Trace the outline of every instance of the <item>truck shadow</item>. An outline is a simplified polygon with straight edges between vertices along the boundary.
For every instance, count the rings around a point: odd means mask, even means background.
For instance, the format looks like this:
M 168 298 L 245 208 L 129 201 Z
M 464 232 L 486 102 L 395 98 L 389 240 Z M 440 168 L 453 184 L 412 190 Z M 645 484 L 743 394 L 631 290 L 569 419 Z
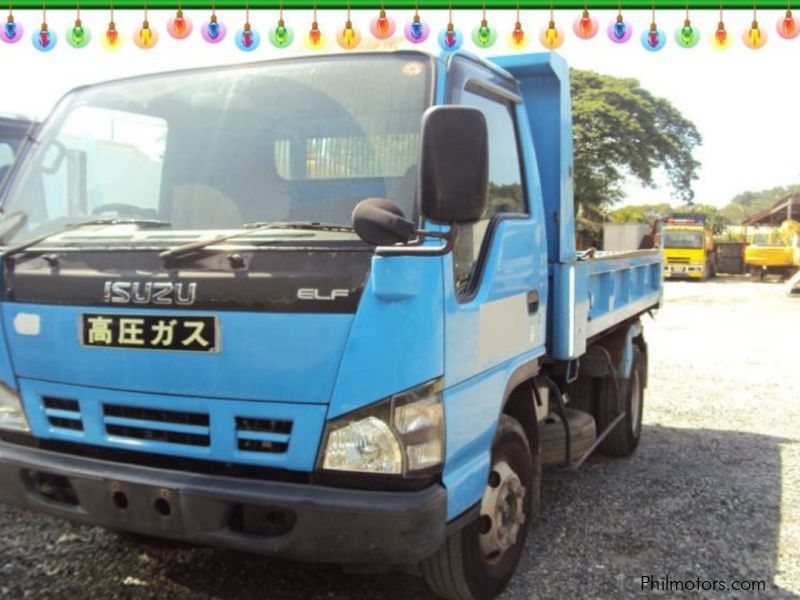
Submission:
M 630 459 L 591 458 L 578 472 L 547 471 L 543 484 L 543 514 L 530 530 L 526 554 L 504 599 L 589 597 L 600 599 L 642 595 L 641 576 L 687 580 L 764 580 L 768 590 L 755 595 L 762 597 L 796 599 L 800 597 L 776 585 L 781 509 L 781 446 L 793 440 L 740 432 L 646 426 L 640 451 Z M 191 550 L 191 556 L 175 561 L 168 551 L 158 553 L 166 580 L 192 592 L 192 597 L 237 600 L 255 598 L 332 599 L 345 598 L 432 599 L 420 578 L 400 574 L 360 575 L 344 574 L 336 567 L 299 565 L 217 550 Z M 735 597 L 728 593 L 711 593 L 709 597 Z

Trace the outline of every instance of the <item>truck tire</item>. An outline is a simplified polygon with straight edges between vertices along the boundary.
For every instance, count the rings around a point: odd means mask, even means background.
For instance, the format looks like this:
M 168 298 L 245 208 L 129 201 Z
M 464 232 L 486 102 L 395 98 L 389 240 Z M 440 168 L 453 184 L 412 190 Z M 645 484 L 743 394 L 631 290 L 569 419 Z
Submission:
M 621 457 L 630 456 L 637 448 L 640 440 L 644 395 L 644 383 L 646 379 L 646 361 L 645 356 L 638 346 L 634 345 L 631 375 L 628 379 L 619 379 L 620 398 L 615 400 L 614 385 L 610 377 L 603 380 L 603 391 L 598 409 L 598 435 L 624 410 L 626 415 L 610 432 L 599 446 L 600 451 L 608 456 Z
M 550 414 L 541 424 L 539 430 L 541 461 L 543 467 L 564 466 L 566 450 L 564 426 L 560 417 L 556 414 Z M 570 437 L 570 462 L 578 460 L 592 445 L 596 438 L 595 418 L 586 412 L 567 408 L 565 412 L 569 423 Z
M 448 537 L 436 553 L 421 563 L 421 572 L 430 589 L 437 595 L 448 600 L 489 600 L 499 595 L 511 579 L 522 554 L 530 523 L 538 515 L 540 504 L 541 469 L 538 448 L 531 449 L 525 431 L 517 420 L 507 415 L 501 415 L 492 450 L 492 463 L 488 483 L 481 502 L 480 515 L 476 520 Z

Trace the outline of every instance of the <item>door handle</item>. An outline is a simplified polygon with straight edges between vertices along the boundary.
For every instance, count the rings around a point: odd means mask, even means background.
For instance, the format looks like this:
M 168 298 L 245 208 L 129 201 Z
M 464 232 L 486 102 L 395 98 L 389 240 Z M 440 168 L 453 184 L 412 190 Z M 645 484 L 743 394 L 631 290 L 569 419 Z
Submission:
M 530 315 L 537 313 L 539 308 L 540 299 L 538 290 L 532 290 L 528 292 L 527 299 L 528 311 Z

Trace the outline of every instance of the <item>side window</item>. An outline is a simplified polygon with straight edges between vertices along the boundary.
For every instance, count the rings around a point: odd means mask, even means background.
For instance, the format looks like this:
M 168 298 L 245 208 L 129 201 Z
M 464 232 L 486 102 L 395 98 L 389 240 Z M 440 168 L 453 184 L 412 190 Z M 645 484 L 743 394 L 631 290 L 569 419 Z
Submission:
M 459 294 L 467 293 L 470 289 L 474 278 L 478 276 L 476 272 L 479 259 L 490 222 L 498 214 L 526 214 L 527 208 L 523 194 L 521 168 L 514 117 L 511 103 L 498 99 L 494 99 L 468 89 L 462 93 L 461 104 L 481 109 L 486 119 L 489 136 L 489 188 L 487 209 L 481 220 L 474 224 L 459 226 L 457 231 L 454 252 L 456 287 Z

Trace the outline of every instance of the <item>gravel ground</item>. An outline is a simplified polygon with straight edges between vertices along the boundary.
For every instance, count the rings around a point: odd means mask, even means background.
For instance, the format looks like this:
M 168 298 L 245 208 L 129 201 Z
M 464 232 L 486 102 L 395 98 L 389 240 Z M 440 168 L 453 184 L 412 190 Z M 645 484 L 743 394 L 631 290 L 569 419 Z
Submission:
M 544 515 L 532 528 L 528 547 L 517 575 L 502 599 L 567 598 L 615 599 L 641 596 L 732 598 L 800 598 L 800 363 L 797 346 L 800 298 L 787 298 L 778 284 L 718 280 L 710 283 L 667 282 L 665 306 L 653 322 L 647 317 L 645 327 L 651 353 L 651 375 L 644 416 L 643 440 L 638 453 L 628 460 L 591 459 L 580 471 L 547 473 L 544 484 Z M 419 579 L 401 574 L 347 575 L 333 567 L 296 565 L 213 549 L 139 546 L 98 528 L 86 528 L 0 506 L 0 599 L 29 598 L 289 599 L 430 599 Z M 680 580 L 764 580 L 768 590 L 758 593 L 659 593 L 641 591 L 642 576 Z

